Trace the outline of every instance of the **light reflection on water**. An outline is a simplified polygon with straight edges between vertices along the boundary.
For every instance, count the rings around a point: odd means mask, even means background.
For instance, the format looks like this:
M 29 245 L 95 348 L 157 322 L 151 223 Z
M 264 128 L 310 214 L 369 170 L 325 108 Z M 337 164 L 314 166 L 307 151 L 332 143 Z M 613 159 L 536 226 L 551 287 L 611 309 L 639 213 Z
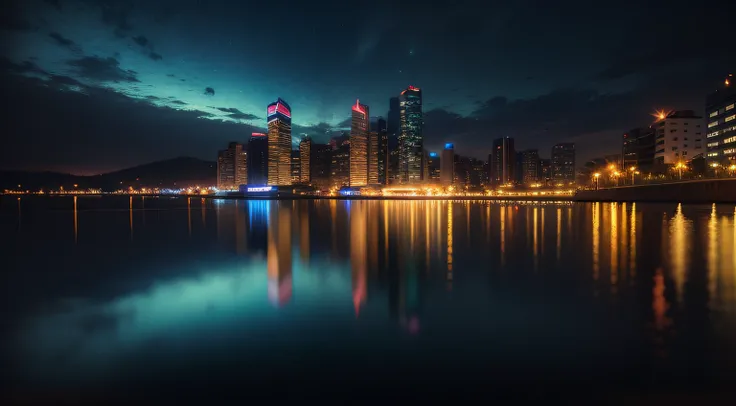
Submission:
M 580 372 L 576 379 L 596 370 L 646 364 L 659 369 L 645 378 L 667 383 L 670 372 L 700 363 L 703 379 L 719 382 L 734 378 L 736 326 L 736 230 L 733 206 L 698 206 L 601 203 L 515 203 L 424 201 L 214 201 L 190 198 L 117 201 L 73 197 L 66 209 L 64 199 L 3 205 L 2 216 L 23 216 L 23 221 L 2 222 L 18 238 L 3 248 L 36 260 L 12 262 L 7 279 L 15 288 L 9 299 L 17 314 L 12 325 L 19 378 L 29 382 L 116 381 L 135 373 L 136 365 L 171 371 L 173 358 L 197 359 L 218 356 L 241 361 L 287 346 L 292 355 L 305 351 L 357 356 L 393 349 L 447 365 L 479 362 L 490 365 L 538 365 Z M 170 356 L 150 359 L 151 351 Z M 191 221 L 198 210 L 202 222 Z

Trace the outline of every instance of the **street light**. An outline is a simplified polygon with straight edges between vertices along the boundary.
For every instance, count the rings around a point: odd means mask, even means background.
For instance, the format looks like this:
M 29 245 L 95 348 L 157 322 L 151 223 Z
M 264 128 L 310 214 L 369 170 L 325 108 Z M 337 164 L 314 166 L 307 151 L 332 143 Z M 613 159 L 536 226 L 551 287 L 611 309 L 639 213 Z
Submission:
M 596 190 L 600 189 L 599 188 L 599 178 L 601 175 L 601 174 L 597 172 L 593 174 L 596 182 Z
M 731 171 L 731 175 L 733 176 L 735 171 L 736 171 L 736 164 L 733 164 L 729 166 L 729 170 Z
M 714 168 L 715 174 L 716 179 L 718 176 L 718 168 L 721 166 L 717 163 L 715 162 L 710 165 Z
M 679 175 L 679 179 L 682 180 L 682 169 L 687 167 L 682 162 L 678 162 L 675 168 L 678 169 Z
M 635 181 L 634 175 L 638 173 L 635 166 L 631 166 L 629 169 L 631 173 L 632 179 L 632 185 L 634 185 Z
M 618 188 L 619 184 L 619 177 L 621 174 L 620 172 L 616 171 L 614 171 L 613 174 L 616 180 L 616 185 Z

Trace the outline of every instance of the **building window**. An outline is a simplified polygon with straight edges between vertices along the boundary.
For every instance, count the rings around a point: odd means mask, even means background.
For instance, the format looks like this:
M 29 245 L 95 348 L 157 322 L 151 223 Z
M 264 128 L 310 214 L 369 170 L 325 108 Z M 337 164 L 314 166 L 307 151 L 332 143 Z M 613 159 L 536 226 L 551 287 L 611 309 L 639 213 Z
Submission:
M 707 147 L 714 147 L 719 145 L 719 142 L 711 142 L 707 144 Z
M 710 118 L 714 117 L 718 115 L 718 110 L 711 112 L 709 116 Z
M 726 106 L 725 111 L 728 111 L 734 108 L 734 104 L 729 104 L 731 105 Z
M 732 115 L 725 118 L 724 122 L 728 122 L 732 120 L 736 119 L 736 114 L 734 115 Z
M 707 156 L 712 157 L 718 156 L 720 154 L 717 152 L 710 152 L 712 153 L 708 153 Z
M 724 155 L 728 155 L 736 153 L 736 149 L 735 148 L 731 148 L 723 151 Z
M 734 137 L 730 137 L 723 140 L 723 144 L 731 143 L 735 141 L 736 141 L 736 136 L 732 136 Z M 718 144 L 717 141 L 716 144 Z
M 712 122 L 711 121 L 708 125 L 708 128 L 711 128 L 717 125 L 718 125 L 718 121 L 717 120 Z

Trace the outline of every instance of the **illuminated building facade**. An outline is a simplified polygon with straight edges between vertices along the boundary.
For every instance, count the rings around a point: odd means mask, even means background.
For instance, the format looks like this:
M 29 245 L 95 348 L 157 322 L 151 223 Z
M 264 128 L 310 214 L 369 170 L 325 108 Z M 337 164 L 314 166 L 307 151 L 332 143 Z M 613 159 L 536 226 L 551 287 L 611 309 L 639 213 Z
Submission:
M 544 186 L 548 186 L 551 179 L 551 159 L 540 159 L 539 164 L 539 176 L 540 182 Z
M 446 187 L 451 186 L 454 182 L 454 160 L 455 162 L 454 144 L 450 143 L 446 143 L 444 148 L 442 154 L 440 162 L 440 181 L 442 185 Z
M 376 133 L 376 143 L 377 147 L 375 155 L 376 157 L 376 168 L 377 184 L 385 185 L 388 184 L 389 152 L 388 142 L 389 144 L 387 125 L 387 121 L 380 117 L 371 119 L 371 131 Z M 369 179 L 371 176 L 371 162 L 369 159 Z
M 300 176 L 299 183 L 304 184 L 311 184 L 311 165 L 312 155 L 311 151 L 312 147 L 312 142 L 311 138 L 307 137 L 303 137 L 300 142 L 299 146 L 300 164 Z
M 252 133 L 251 137 L 248 143 L 247 166 L 247 184 L 264 185 L 268 183 L 268 138 L 266 134 L 262 133 Z
M 300 150 L 291 150 L 291 184 L 299 184 L 301 177 L 301 167 Z
M 490 184 L 495 186 L 509 184 L 515 182 L 516 154 L 514 144 L 514 139 L 509 137 L 494 139 L 492 151 L 488 158 L 489 164 L 489 180 Z
M 331 182 L 332 186 L 340 187 L 349 185 L 350 177 L 350 137 L 344 134 L 335 138 L 330 142 L 333 146 L 330 169 L 331 171 Z
M 440 175 L 441 171 L 440 164 L 440 155 L 436 152 L 427 152 L 427 165 L 428 179 L 430 183 L 437 184 L 440 182 Z
M 234 142 L 230 142 L 227 149 L 218 152 L 217 173 L 217 187 L 221 190 L 237 190 L 241 184 L 247 184 L 247 153 L 242 144 Z
M 369 107 L 356 100 L 356 104 L 352 108 L 352 113 L 350 139 L 350 162 L 349 185 L 353 187 L 367 186 L 368 182 L 369 139 L 370 126 L 369 121 Z
M 575 181 L 575 143 L 560 143 L 553 146 L 552 151 L 551 165 L 552 175 L 552 180 L 558 183 L 565 182 L 567 183 Z
M 289 105 L 283 100 L 279 98 L 276 102 L 269 104 L 267 108 L 268 136 L 268 185 L 291 185 L 292 181 L 291 170 L 291 110 Z
M 399 100 L 400 115 L 399 152 L 399 173 L 401 183 L 419 183 L 423 181 L 424 150 L 423 145 L 423 125 L 422 102 L 422 94 L 420 89 L 410 85 L 406 90 L 402 91 Z
M 311 159 L 310 157 L 310 183 L 321 189 L 328 189 L 331 185 L 331 170 L 333 147 L 328 144 L 317 144 L 315 143 L 310 146 Z
M 650 127 L 632 129 L 623 134 L 622 139 L 622 155 L 621 159 L 624 169 L 634 167 L 647 170 L 651 168 L 654 162 L 655 143 L 654 130 Z
M 707 130 L 707 158 L 708 164 L 718 163 L 732 165 L 736 159 L 736 89 L 732 83 L 733 77 L 729 76 L 724 87 L 716 92 L 708 96 L 706 100 Z
M 539 157 L 538 150 L 534 149 L 529 149 L 521 152 L 521 184 L 527 185 L 539 183 Z
M 690 160 L 697 155 L 706 153 L 706 146 L 703 141 L 702 117 L 696 116 L 693 110 L 671 111 L 653 125 L 655 133 L 655 146 L 654 161 L 655 165 L 673 165 L 686 162 Z

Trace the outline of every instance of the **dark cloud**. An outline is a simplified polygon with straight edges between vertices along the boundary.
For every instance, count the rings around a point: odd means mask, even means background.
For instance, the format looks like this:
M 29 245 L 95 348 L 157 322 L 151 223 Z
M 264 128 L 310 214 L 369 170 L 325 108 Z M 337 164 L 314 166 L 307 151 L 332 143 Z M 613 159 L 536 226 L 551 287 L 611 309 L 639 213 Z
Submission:
M 187 80 L 183 78 L 180 79 L 181 82 L 185 82 Z
M 155 61 L 161 60 L 162 58 L 163 57 L 159 54 L 154 52 L 152 52 L 148 54 L 149 58 Z
M 160 100 L 160 98 L 156 96 L 150 95 L 145 97 L 149 100 L 155 101 Z
M 130 70 L 125 70 L 120 68 L 118 60 L 112 57 L 102 58 L 95 56 L 88 56 L 66 62 L 77 69 L 77 73 L 82 77 L 97 81 L 128 82 L 139 82 L 136 71 Z
M 119 37 L 125 37 L 132 28 L 131 24 L 129 22 L 129 16 L 133 6 L 132 2 L 124 1 L 107 1 L 100 5 L 101 11 L 101 18 L 104 23 L 113 27 L 115 35 Z
M 254 120 L 260 118 L 257 116 L 252 114 L 239 112 L 237 113 L 233 113 L 228 115 L 228 117 L 235 119 L 246 120 Z
M 187 105 L 187 103 L 179 100 L 174 100 L 170 102 L 173 104 L 182 105 Z
M 57 84 L 69 86 L 73 86 L 86 87 L 85 85 L 75 79 L 68 76 L 56 75 L 51 75 L 50 78 L 51 81 Z
M 67 38 L 56 32 L 53 32 L 48 35 L 60 46 L 64 47 L 76 53 L 81 52 L 81 48 L 73 41 Z
M 0 70 L 16 74 L 27 74 L 32 73 L 44 75 L 48 75 L 48 73 L 39 67 L 34 63 L 30 61 L 25 61 L 19 64 L 15 63 L 4 57 L 0 57 Z
M 0 29 L 10 31 L 24 31 L 31 30 L 32 27 L 30 23 L 22 14 L 18 2 L 12 2 L 9 4 L 4 4 L 4 8 L 0 14 Z
M 176 76 L 173 74 L 168 74 L 165 76 L 174 78 Z
M 204 93 L 204 94 L 209 96 L 213 96 L 215 95 L 215 91 L 214 89 L 210 87 L 206 87 Z
M 147 38 L 144 36 L 140 35 L 132 38 L 134 42 L 143 47 L 145 47 L 147 46 L 149 42 Z
M 233 113 L 237 114 L 238 113 L 242 113 L 241 111 L 236 108 L 215 107 L 214 107 L 211 108 L 216 108 L 216 109 L 226 113 Z

